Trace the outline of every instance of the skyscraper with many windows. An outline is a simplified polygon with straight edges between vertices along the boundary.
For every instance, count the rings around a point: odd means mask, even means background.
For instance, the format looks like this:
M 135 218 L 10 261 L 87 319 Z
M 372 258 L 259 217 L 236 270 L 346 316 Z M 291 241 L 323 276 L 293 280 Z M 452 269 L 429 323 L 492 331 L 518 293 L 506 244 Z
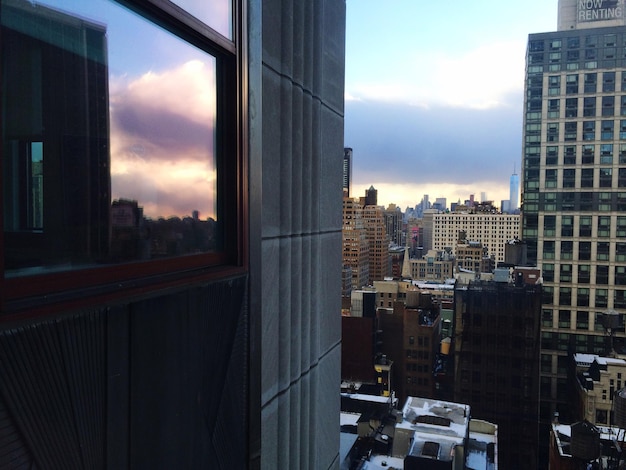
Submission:
M 559 0 L 558 32 L 530 34 L 528 42 L 525 89 L 522 177 L 522 235 L 528 246 L 528 258 L 542 269 L 543 277 L 540 413 L 542 421 L 548 421 L 556 410 L 566 423 L 572 408 L 566 404 L 568 391 L 567 376 L 568 354 L 572 352 L 607 353 L 608 342 L 603 326 L 604 313 L 610 310 L 626 312 L 626 142 L 626 34 L 622 1 L 586 2 L 575 0 Z M 623 347 L 624 327 L 618 327 L 614 341 L 616 350 Z

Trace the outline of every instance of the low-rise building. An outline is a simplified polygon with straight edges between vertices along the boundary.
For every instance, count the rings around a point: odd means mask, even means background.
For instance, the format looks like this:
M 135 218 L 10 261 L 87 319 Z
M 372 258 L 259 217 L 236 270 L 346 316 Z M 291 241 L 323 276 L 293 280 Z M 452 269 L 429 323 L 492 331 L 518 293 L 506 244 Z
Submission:
M 577 365 L 576 391 L 578 418 L 586 420 L 595 425 L 608 425 L 614 423 L 614 398 L 616 391 L 620 390 L 626 383 L 626 360 L 620 358 L 604 357 L 586 354 L 575 354 L 574 359 Z M 590 364 L 586 368 L 582 364 Z
M 359 436 L 355 439 L 342 439 L 342 443 L 352 446 L 350 450 L 343 448 L 340 455 L 346 456 L 341 463 L 341 469 L 356 468 L 367 470 L 382 470 L 391 468 L 409 470 L 437 469 L 448 470 L 481 469 L 498 470 L 498 425 L 486 421 L 472 419 L 469 405 L 459 403 L 415 397 L 408 397 L 401 411 L 392 409 L 387 416 L 381 415 L 381 407 L 388 405 L 378 397 L 370 405 L 362 406 L 365 402 L 360 398 L 360 405 L 364 408 L 363 415 L 355 416 L 353 403 L 345 403 L 346 406 L 352 406 L 350 415 L 343 408 L 345 399 L 342 394 L 342 428 L 344 432 L 351 430 Z M 359 428 L 359 422 L 365 424 Z

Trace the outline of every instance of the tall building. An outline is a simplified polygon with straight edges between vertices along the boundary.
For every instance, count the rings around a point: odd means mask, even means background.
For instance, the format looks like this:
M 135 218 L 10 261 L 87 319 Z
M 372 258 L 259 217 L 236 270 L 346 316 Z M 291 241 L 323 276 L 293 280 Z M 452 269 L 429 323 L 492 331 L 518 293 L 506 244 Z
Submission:
M 508 210 L 506 212 L 503 207 L 502 209 L 503 212 L 515 213 L 519 208 L 519 175 L 514 171 L 510 178 L 509 204 Z
M 370 277 L 369 273 L 370 265 L 370 246 L 368 240 L 367 231 L 363 215 L 363 207 L 353 198 L 344 197 L 343 200 L 342 259 L 344 265 L 350 266 L 352 277 L 352 288 L 357 289 L 370 284 Z
M 520 231 L 520 214 L 507 214 L 487 212 L 475 212 L 469 211 L 446 213 L 432 213 L 432 223 L 430 231 L 432 235 L 432 248 L 439 251 L 450 247 L 455 254 L 460 232 L 465 232 L 465 240 L 481 243 L 486 249 L 489 256 L 493 256 L 497 262 L 505 262 L 505 246 L 511 240 L 519 237 Z
M 361 203 L 364 206 L 377 206 L 377 190 L 372 186 L 366 190 L 365 191 L 365 196 L 362 198 Z
M 541 268 L 544 284 L 542 320 L 541 373 L 541 416 L 543 423 L 549 423 L 554 412 L 558 411 L 563 421 L 568 422 L 570 411 L 567 401 L 567 354 L 573 352 L 603 354 L 607 352 L 605 333 L 601 323 L 602 314 L 610 309 L 622 313 L 626 311 L 626 146 L 626 61 L 624 54 L 626 34 L 622 1 L 601 2 L 560 0 L 557 31 L 529 35 L 526 59 L 522 177 L 522 238 L 526 242 L 528 260 Z M 621 327 L 614 335 L 618 338 L 625 336 Z
M 394 204 L 390 204 L 384 211 L 386 230 L 391 242 L 399 246 L 405 246 L 406 240 L 406 235 L 403 229 L 403 215 L 400 209 Z
M 0 267 L 0 468 L 143 468 L 332 469 L 339 467 L 338 386 L 340 382 L 341 164 L 344 112 L 345 0 L 225 1 L 232 8 L 193 8 L 193 2 L 154 0 L 68 2 L 63 0 L 0 0 L 1 126 L 2 235 Z M 209 245 L 194 213 L 215 220 L 215 236 Z M 145 230 L 146 219 L 165 220 L 168 230 Z M 123 243 L 111 244 L 111 235 Z
M 539 396 L 539 358 L 541 291 L 541 285 L 526 285 L 522 282 L 473 281 L 468 284 L 457 283 L 455 290 L 455 316 L 453 342 L 455 375 L 455 399 L 462 398 L 471 405 L 473 416 L 498 423 L 501 446 L 498 458 L 500 467 L 510 469 L 537 468 Z
M 369 246 L 369 276 L 370 282 L 377 280 L 382 280 L 391 274 L 391 259 L 389 251 L 389 238 L 387 234 L 384 213 L 382 207 L 369 205 L 363 208 L 362 213 L 366 235 Z
M 343 177 L 342 184 L 343 192 L 344 196 L 350 197 L 350 190 L 352 178 L 352 168 L 353 148 L 344 148 L 343 165 Z

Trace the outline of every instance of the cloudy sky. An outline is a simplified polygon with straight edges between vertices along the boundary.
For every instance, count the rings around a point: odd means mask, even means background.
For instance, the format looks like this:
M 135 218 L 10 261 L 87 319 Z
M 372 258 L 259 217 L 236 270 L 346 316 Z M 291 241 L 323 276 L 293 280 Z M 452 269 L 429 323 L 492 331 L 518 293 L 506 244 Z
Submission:
M 437 197 L 447 197 L 449 203 L 467 199 L 471 193 L 479 198 L 482 191 L 499 205 L 500 200 L 509 198 L 509 179 L 515 168 L 520 173 L 525 52 L 528 34 L 556 30 L 558 0 L 438 0 L 393 0 L 386 2 L 370 0 L 347 0 L 345 146 L 354 149 L 352 196 L 361 196 L 371 184 L 378 190 L 379 204 L 395 203 L 403 209 L 417 204 L 426 193 L 432 202 Z

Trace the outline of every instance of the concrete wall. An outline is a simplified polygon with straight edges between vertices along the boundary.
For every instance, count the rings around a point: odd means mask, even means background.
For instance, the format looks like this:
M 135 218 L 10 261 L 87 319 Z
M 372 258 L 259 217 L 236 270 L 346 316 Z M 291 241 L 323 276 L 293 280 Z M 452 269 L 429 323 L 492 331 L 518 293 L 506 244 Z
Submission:
M 260 315 L 261 424 L 261 468 L 325 469 L 339 467 L 339 423 L 342 193 L 345 33 L 345 0 L 265 0 L 261 2 L 250 0 L 249 4 L 250 72 L 250 141 L 252 214 L 259 207 L 260 218 L 251 220 L 252 253 L 256 243 L 260 248 L 260 258 L 251 257 L 251 297 L 252 315 Z

